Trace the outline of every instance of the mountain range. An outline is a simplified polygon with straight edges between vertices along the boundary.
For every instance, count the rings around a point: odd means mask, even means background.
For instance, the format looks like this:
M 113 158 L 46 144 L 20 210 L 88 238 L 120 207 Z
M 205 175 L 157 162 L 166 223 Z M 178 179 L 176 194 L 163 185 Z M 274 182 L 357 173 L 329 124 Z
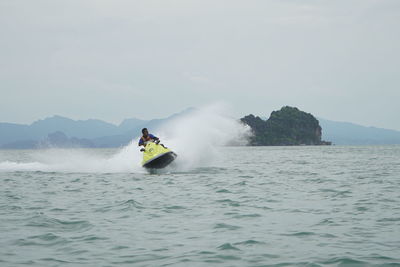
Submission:
M 90 119 L 88 120 L 74 120 L 64 117 L 58 115 L 41 120 L 36 121 L 29 125 L 6 123 L 0 123 L 0 149 L 23 149 L 55 147 L 96 147 L 101 148 L 118 147 L 126 145 L 134 138 L 139 136 L 142 128 L 147 127 L 153 129 L 171 120 L 188 113 L 194 109 L 190 108 L 180 113 L 174 114 L 164 119 L 142 120 L 134 118 L 125 119 L 121 124 L 117 125 L 99 120 Z
M 144 120 L 133 118 L 125 119 L 121 124 L 117 125 L 99 120 L 92 119 L 86 120 L 74 120 L 60 116 L 55 116 L 40 120 L 28 125 L 9 123 L 0 123 L 0 148 L 5 149 L 25 149 L 47 147 L 55 146 L 60 147 L 98 147 L 102 148 L 123 146 L 127 144 L 134 138 L 139 136 L 141 128 L 146 127 L 153 129 L 171 120 L 190 112 L 194 108 L 191 108 L 163 119 Z M 318 118 L 319 123 L 322 129 L 322 136 L 323 140 L 331 141 L 335 145 L 369 145 L 400 144 L 400 131 L 390 130 L 372 127 L 367 127 L 347 122 L 339 122 Z
M 363 126 L 348 122 L 340 122 L 334 121 L 318 118 L 320 125 L 322 129 L 322 137 L 324 140 L 328 140 L 337 145 L 379 145 L 400 144 L 400 131 L 379 128 L 373 127 L 369 127 Z

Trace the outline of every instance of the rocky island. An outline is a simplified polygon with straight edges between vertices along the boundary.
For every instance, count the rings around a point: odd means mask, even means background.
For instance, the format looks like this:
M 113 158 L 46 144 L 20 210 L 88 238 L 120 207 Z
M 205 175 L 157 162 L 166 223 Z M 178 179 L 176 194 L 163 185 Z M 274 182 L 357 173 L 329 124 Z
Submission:
M 251 114 L 242 118 L 241 121 L 251 127 L 253 134 L 248 144 L 256 146 L 303 145 L 331 145 L 331 142 L 323 141 L 321 139 L 322 130 L 317 119 L 312 114 L 301 111 L 295 107 L 286 106 L 277 111 L 273 111 L 268 119 L 264 120 L 257 116 Z

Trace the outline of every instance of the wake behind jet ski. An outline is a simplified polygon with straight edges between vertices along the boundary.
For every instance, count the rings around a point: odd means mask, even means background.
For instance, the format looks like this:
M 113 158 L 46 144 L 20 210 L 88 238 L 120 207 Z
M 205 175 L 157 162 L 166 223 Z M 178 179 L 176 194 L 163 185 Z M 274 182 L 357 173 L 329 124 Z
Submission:
M 151 134 L 149 134 L 147 129 L 143 127 L 142 131 L 143 135 L 139 141 L 139 146 L 145 146 L 141 150 L 143 153 L 143 157 L 142 166 L 149 169 L 160 169 L 165 167 L 175 160 L 177 154 L 172 151 L 164 146 L 163 144 L 159 144 L 160 141 L 159 138 Z

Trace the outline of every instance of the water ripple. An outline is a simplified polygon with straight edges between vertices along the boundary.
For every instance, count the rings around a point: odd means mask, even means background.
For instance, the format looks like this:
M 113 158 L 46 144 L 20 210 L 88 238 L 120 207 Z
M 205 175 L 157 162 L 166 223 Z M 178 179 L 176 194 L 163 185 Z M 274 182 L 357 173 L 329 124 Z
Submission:
M 89 229 L 93 227 L 93 226 L 90 222 L 83 220 L 63 220 L 52 218 L 42 214 L 39 214 L 29 219 L 28 223 L 25 224 L 25 226 L 30 227 L 37 227 L 56 230 L 57 231 L 72 231 L 70 232 L 84 231 Z
M 237 248 L 236 247 L 229 243 L 225 243 L 217 247 L 220 250 L 241 250 Z

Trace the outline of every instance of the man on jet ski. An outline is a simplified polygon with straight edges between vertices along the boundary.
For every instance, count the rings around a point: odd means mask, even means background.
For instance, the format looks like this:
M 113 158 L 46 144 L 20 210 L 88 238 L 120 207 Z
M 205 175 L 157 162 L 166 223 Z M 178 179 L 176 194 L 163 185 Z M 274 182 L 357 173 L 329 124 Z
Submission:
M 144 146 L 146 145 L 148 141 L 159 141 L 159 138 L 151 134 L 149 134 L 147 128 L 143 128 L 142 130 L 142 134 L 143 134 L 139 141 L 138 146 Z

